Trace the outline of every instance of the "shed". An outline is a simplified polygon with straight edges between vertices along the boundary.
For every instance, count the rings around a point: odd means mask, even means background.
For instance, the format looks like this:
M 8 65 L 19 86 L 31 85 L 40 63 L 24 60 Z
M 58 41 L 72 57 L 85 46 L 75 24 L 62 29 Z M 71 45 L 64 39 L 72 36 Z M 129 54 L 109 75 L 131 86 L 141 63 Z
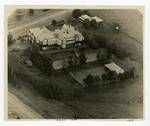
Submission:
M 87 20 L 91 21 L 91 17 L 85 14 L 83 16 L 82 14 L 79 18 L 79 20 L 83 22 L 84 20 L 89 19 Z
M 105 67 L 111 71 L 115 71 L 117 74 L 121 74 L 119 73 L 123 74 L 124 72 L 124 70 L 119 66 L 113 62 L 111 63 L 105 64 Z
M 96 22 L 99 23 L 103 22 L 103 20 L 96 16 L 90 18 L 95 19 Z

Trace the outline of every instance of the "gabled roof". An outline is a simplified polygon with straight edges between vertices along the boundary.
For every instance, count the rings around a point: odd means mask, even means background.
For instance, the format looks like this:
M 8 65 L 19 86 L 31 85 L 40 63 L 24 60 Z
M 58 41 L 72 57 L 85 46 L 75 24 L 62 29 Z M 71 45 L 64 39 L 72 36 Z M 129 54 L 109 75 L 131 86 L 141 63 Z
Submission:
M 105 67 L 109 69 L 111 71 L 115 71 L 117 74 L 124 73 L 124 70 L 116 64 L 112 62 L 112 63 L 105 64 Z
M 99 23 L 104 21 L 103 20 L 96 16 L 90 18 L 97 20 L 95 21 Z
M 87 19 L 91 20 L 91 17 L 85 14 L 83 16 L 82 14 L 79 18 L 83 19 L 83 20 Z
M 76 30 L 75 29 L 73 26 L 64 24 L 61 29 L 56 29 L 55 31 L 51 31 L 46 28 L 47 27 L 36 28 L 32 28 L 28 31 L 30 31 L 29 33 L 33 34 L 35 37 L 37 41 L 41 41 L 43 42 L 44 40 L 49 41 L 49 45 L 53 44 L 57 44 L 57 42 L 67 40 L 74 40 L 71 42 L 75 42 L 76 40 L 75 41 L 75 36 L 78 36 L 76 37 L 80 39 L 77 40 L 82 41 L 84 38 L 81 33 L 80 33 Z

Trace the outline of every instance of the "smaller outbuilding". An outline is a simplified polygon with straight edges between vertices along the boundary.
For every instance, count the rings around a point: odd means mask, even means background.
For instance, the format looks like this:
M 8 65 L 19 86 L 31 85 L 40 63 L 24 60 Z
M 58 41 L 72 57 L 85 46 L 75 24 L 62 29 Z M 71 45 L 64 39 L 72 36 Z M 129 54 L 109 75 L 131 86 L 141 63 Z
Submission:
M 90 18 L 93 19 L 98 23 L 104 22 L 103 21 L 103 20 L 96 16 Z
M 91 17 L 85 14 L 83 16 L 82 14 L 79 18 L 80 21 L 83 22 L 87 19 L 90 21 L 91 21 Z
M 105 66 L 108 70 L 113 71 L 114 71 L 118 74 L 123 74 L 125 71 L 119 66 L 113 62 L 111 63 L 105 64 Z

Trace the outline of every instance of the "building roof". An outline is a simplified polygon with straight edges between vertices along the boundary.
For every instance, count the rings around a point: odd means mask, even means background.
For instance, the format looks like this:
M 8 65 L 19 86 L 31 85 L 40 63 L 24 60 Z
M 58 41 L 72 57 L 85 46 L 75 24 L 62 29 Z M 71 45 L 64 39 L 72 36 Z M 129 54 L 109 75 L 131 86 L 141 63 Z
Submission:
M 112 63 L 105 64 L 105 67 L 109 69 L 111 71 L 115 71 L 117 74 L 124 73 L 124 70 L 116 64 L 112 62 Z
M 83 20 L 87 19 L 91 20 L 91 17 L 85 14 L 83 16 L 82 14 L 79 18 Z
M 43 28 L 34 28 L 30 29 L 30 32 L 35 36 L 37 40 L 42 41 L 52 39 L 56 39 L 53 32 L 49 31 L 46 27 L 41 27 Z
M 86 54 L 87 62 L 86 60 L 87 63 L 97 61 L 97 53 L 95 52 L 90 52 Z
M 71 42 L 75 42 L 75 36 L 78 38 L 78 41 L 82 41 L 84 38 L 81 33 L 80 33 L 76 30 L 75 29 L 73 26 L 64 24 L 61 29 L 56 29 L 55 31 L 51 31 L 46 28 L 47 27 L 37 28 L 33 28 L 29 30 L 36 38 L 36 40 L 42 41 L 47 40 L 49 41 L 49 44 L 50 46 L 50 42 L 52 43 L 51 44 L 55 44 L 57 42 L 65 40 L 73 40 L 74 38 L 74 41 Z M 50 41 L 48 40 L 52 40 Z
M 95 19 L 97 23 L 103 22 L 103 20 L 96 16 L 90 18 Z
M 68 59 L 66 58 L 64 59 L 60 59 L 53 62 L 52 65 L 55 70 L 57 70 L 68 67 L 69 66 L 68 61 Z
M 95 19 L 97 23 L 103 22 L 103 20 L 96 16 L 92 17 L 89 16 L 85 14 L 86 15 L 81 15 L 79 18 L 82 20 L 88 19 L 90 21 L 93 19 Z

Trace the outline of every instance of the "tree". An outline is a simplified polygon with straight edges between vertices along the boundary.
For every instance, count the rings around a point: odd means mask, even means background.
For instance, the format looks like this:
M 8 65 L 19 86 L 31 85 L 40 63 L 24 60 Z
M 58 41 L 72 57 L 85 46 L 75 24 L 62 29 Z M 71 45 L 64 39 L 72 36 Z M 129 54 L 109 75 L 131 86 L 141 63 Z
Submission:
M 102 74 L 101 78 L 102 78 L 103 81 L 112 80 L 117 80 L 118 78 L 118 76 L 116 72 L 114 71 L 110 71 L 106 74 Z
M 116 72 L 114 71 L 110 71 L 108 74 L 108 79 L 111 80 L 117 80 L 118 78 L 118 76 Z
M 107 48 L 107 45 L 106 45 L 109 40 L 108 39 L 106 36 L 107 35 L 103 35 L 97 34 L 93 36 L 95 37 L 94 38 L 96 42 L 97 42 L 99 47 L 102 48 Z
M 80 64 L 85 64 L 87 59 L 84 53 L 83 53 L 79 56 L 80 60 Z
M 106 74 L 102 74 L 101 77 L 103 81 L 106 81 L 108 79 Z
M 96 28 L 97 28 L 97 23 L 95 19 L 92 19 L 90 22 L 91 27 Z
M 89 29 L 90 27 L 90 21 L 87 19 L 85 19 L 83 23 L 84 28 Z
M 87 10 L 83 10 L 83 14 L 87 14 L 87 15 L 91 16 L 90 12 Z
M 34 10 L 33 9 L 29 9 L 29 14 L 31 17 L 34 13 Z
M 89 76 L 88 74 L 84 80 L 83 81 L 88 85 L 86 86 L 90 86 L 94 83 L 94 79 L 92 75 L 90 73 Z
M 80 9 L 75 9 L 74 11 L 73 9 L 72 15 L 75 19 L 76 18 L 80 17 L 83 13 Z
M 108 49 L 102 48 L 100 49 L 99 50 L 97 54 L 97 59 L 98 61 L 102 61 L 107 60 L 110 56 L 110 55 L 107 50 Z
M 52 60 L 45 56 L 40 55 L 39 52 L 35 52 L 34 50 L 31 54 L 30 58 L 31 60 L 35 65 L 37 67 L 43 72 L 49 75 L 51 75 L 53 71 L 52 64 Z
M 56 20 L 52 20 L 51 24 L 54 26 L 56 26 L 57 22 Z
M 73 57 L 71 55 L 68 59 L 68 64 L 71 66 L 73 66 Z
M 8 45 L 10 45 L 14 43 L 15 41 L 15 39 L 14 39 L 12 34 L 10 33 L 8 33 Z
M 16 19 L 19 21 L 20 19 L 21 21 L 22 15 L 16 15 Z
M 122 80 L 126 79 L 124 78 L 124 74 L 123 73 L 119 73 L 118 77 L 120 81 L 121 80 Z
M 135 77 L 135 68 L 134 67 L 130 69 L 129 74 L 130 78 L 134 79 Z
M 64 69 L 68 67 L 68 62 L 65 58 L 62 62 L 62 65 Z
M 130 75 L 129 71 L 125 71 L 124 74 L 124 79 L 128 79 L 130 76 Z
M 88 44 L 90 48 L 94 49 L 98 49 L 99 48 L 97 42 L 94 40 L 88 40 L 87 43 Z
M 130 55 L 129 54 L 126 50 L 125 50 L 121 48 L 115 44 L 108 44 L 107 47 L 111 53 L 115 54 L 117 57 L 117 58 L 122 59 Z

